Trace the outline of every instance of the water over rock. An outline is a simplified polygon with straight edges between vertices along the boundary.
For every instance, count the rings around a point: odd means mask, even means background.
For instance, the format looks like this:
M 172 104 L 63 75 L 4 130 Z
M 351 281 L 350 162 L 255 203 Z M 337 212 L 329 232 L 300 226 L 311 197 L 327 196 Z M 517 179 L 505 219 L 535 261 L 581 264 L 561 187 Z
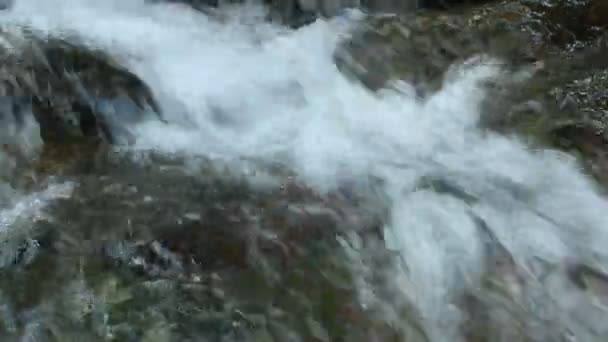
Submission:
M 369 304 L 369 297 L 396 300 L 389 288 L 372 286 L 391 276 L 390 267 L 400 259 L 385 249 L 382 232 L 385 204 L 373 190 L 320 193 L 298 181 L 297 177 L 283 166 L 270 167 L 256 164 L 252 175 L 241 160 L 235 165 L 218 160 L 175 157 L 155 154 L 97 154 L 95 137 L 101 134 L 113 142 L 129 139 L 128 124 L 143 120 L 146 105 L 158 112 L 151 93 L 139 79 L 96 50 L 63 40 L 35 41 L 7 60 L 9 69 L 4 84 L 13 120 L 18 124 L 22 109 L 30 105 L 40 123 L 46 147 L 35 170 L 38 176 L 33 188 L 44 188 L 47 182 L 75 181 L 73 194 L 52 202 L 43 218 L 12 225 L 11 229 L 28 228 L 28 234 L 4 236 L 5 246 L 0 273 L 0 336 L 7 340 L 96 341 L 197 341 L 202 337 L 211 340 L 284 341 L 427 341 L 415 311 L 387 312 Z M 371 16 L 366 29 L 344 44 L 351 53 L 336 56 L 341 69 L 354 75 L 372 89 L 383 88 L 391 78 L 412 81 L 422 98 L 439 87 L 451 65 L 483 52 L 500 57 L 512 82 L 488 84 L 492 102 L 485 104 L 483 125 L 497 131 L 533 134 L 537 138 L 561 140 L 584 151 L 603 149 L 604 142 L 584 117 L 575 117 L 585 105 L 591 112 L 602 109 L 602 97 L 587 96 L 584 92 L 597 94 L 603 78 L 584 78 L 605 67 L 601 42 L 591 29 L 582 44 L 584 54 L 552 38 L 562 27 L 539 23 L 534 15 L 546 15 L 541 10 L 514 1 L 452 13 L 424 12 L 393 17 Z M 456 303 L 473 319 L 464 327 L 469 341 L 544 340 L 524 334 L 537 320 L 523 321 L 532 316 L 519 301 L 537 297 L 522 292 L 526 275 L 480 217 L 473 218 L 486 238 L 488 265 L 481 290 L 476 287 Z M 478 199 L 467 191 L 440 177 L 421 183 L 422 191 L 441 193 L 470 205 Z M 578 288 L 606 287 L 606 275 L 587 265 L 575 265 L 568 273 Z M 558 102 L 553 98 L 556 84 L 566 94 Z M 561 329 L 545 340 L 564 339 Z M 372 269 L 368 274 L 352 267 L 363 264 Z M 521 70 L 525 71 L 524 83 L 517 80 Z M 358 248 L 370 253 L 347 253 Z M 25 55 L 25 67 L 16 62 Z M 564 56 L 573 62 L 558 64 Z M 65 147 L 65 139 L 78 142 Z M 361 255 L 371 258 L 361 263 Z
M 40 134 L 44 142 L 52 143 L 57 142 L 80 141 L 103 138 L 112 143 L 130 143 L 133 138 L 129 131 L 129 126 L 147 118 L 159 119 L 159 109 L 149 88 L 135 75 L 122 66 L 116 59 L 103 52 L 68 37 L 60 38 L 49 38 L 27 31 L 15 33 L 6 31 L 2 33 L 3 45 L 0 49 L 0 56 L 2 63 L 0 70 L 0 94 L 8 105 L 4 114 L 16 116 L 18 122 L 24 121 L 29 112 L 33 114 L 40 126 Z

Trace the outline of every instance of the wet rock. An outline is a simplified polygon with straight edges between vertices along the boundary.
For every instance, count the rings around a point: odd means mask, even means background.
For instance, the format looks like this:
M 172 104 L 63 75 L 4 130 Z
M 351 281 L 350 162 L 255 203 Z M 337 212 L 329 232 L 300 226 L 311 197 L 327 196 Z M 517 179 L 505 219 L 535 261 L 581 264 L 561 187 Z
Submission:
M 361 6 L 360 0 L 319 0 L 315 1 L 311 0 L 298 0 L 300 7 L 306 12 L 315 12 L 320 14 L 325 17 L 332 17 L 336 15 L 341 11 L 348 8 L 355 8 Z
M 418 9 L 435 8 L 447 8 L 468 3 L 480 3 L 488 0 L 302 0 L 282 1 L 270 0 L 271 10 L 283 14 L 278 16 L 286 23 L 296 27 L 309 22 L 318 17 L 330 18 L 340 14 L 346 9 L 357 8 L 370 13 L 384 13 L 399 14 L 410 13 Z
M 21 176 L 25 176 L 24 171 L 31 167 L 32 161 L 39 152 L 42 146 L 42 141 L 40 138 L 40 130 L 36 121 L 31 115 L 31 107 L 18 98 L 6 97 L 0 97 L 0 180 L 8 182 L 15 186 L 17 181 Z
M 449 76 L 453 67 L 476 56 L 490 56 L 504 71 L 501 77 L 484 83 L 487 94 L 482 104 L 481 127 L 507 134 L 517 134 L 534 146 L 549 146 L 576 152 L 592 174 L 603 180 L 608 173 L 604 143 L 599 139 L 608 123 L 608 99 L 606 95 L 608 64 L 608 40 L 601 22 L 590 18 L 590 11 L 600 11 L 601 4 L 592 0 L 570 1 L 531 1 L 502 1 L 480 6 L 466 7 L 441 12 L 427 11 L 391 16 L 372 15 L 365 19 L 365 25 L 357 31 L 336 50 L 335 59 L 339 69 L 372 90 L 392 87 L 393 81 L 403 80 L 413 86 L 418 97 L 426 97 L 438 90 Z M 569 122 L 577 125 L 563 128 Z
M 413 85 L 422 96 L 435 91 L 440 87 L 445 73 L 452 64 L 464 61 L 478 54 L 483 53 L 503 58 L 506 63 L 521 64 L 531 57 L 530 45 L 525 44 L 526 40 L 522 34 L 518 25 L 507 25 L 499 18 L 492 22 L 484 17 L 477 16 L 472 13 L 466 15 L 444 14 L 440 12 L 420 12 L 396 16 L 372 16 L 366 20 L 366 25 L 358 31 L 337 50 L 335 57 L 339 69 L 359 80 L 370 89 L 375 90 L 388 86 L 389 81 L 403 80 Z M 521 16 L 517 7 L 511 10 L 514 16 Z
M 587 19 L 590 24 L 596 26 L 600 27 L 604 27 L 608 26 L 608 4 L 606 1 L 598 0 L 592 0 L 587 13 Z
M 512 68 L 545 59 L 563 49 L 573 49 L 581 46 L 581 41 L 589 42 L 601 35 L 601 29 L 584 18 L 591 5 L 590 1 L 531 1 L 502 1 L 480 6 L 467 7 L 446 11 L 421 11 L 390 16 L 372 15 L 365 20 L 365 26 L 357 31 L 337 50 L 336 59 L 339 68 L 354 77 L 373 90 L 386 86 L 389 81 L 398 79 L 407 81 L 423 89 L 436 89 L 442 77 L 450 65 L 461 62 L 481 53 L 499 58 L 506 67 Z
M 567 150 L 576 150 L 589 158 L 603 153 L 608 142 L 604 130 L 600 122 L 582 119 L 579 121 L 566 121 L 552 125 L 550 132 L 551 136 L 554 140 L 555 145 Z
M 607 23 L 601 12 L 605 10 L 605 2 L 593 0 L 569 1 L 560 1 L 556 0 L 546 1 L 533 1 L 529 0 L 525 2 L 533 10 L 532 15 L 542 21 L 548 32 L 548 37 L 554 44 L 561 45 L 571 44 L 578 40 L 588 40 L 599 35 L 602 29 Z
M 578 121 L 567 121 L 560 124 L 562 125 L 552 124 L 548 133 L 550 141 L 552 145 L 564 150 L 572 153 L 580 157 L 581 162 L 586 168 L 588 172 L 598 180 L 602 184 L 608 184 L 608 139 L 606 135 L 605 125 L 600 121 L 596 121 L 589 119 L 582 119 Z
M 145 0 L 145 2 L 149 4 L 168 3 L 181 3 L 186 4 L 196 9 L 203 9 L 204 7 L 213 6 L 217 6 L 223 1 L 221 0 Z
M 34 33 L 23 32 L 19 35 L 3 33 L 3 38 L 10 45 L 2 47 L 0 53 L 3 64 L 0 70 L 0 93 L 11 102 L 13 107 L 24 107 L 28 110 L 15 111 L 20 117 L 33 114 L 40 126 L 40 134 L 45 142 L 57 142 L 80 141 L 103 138 L 112 143 L 130 143 L 133 138 L 129 132 L 129 126 L 148 118 L 159 119 L 159 109 L 149 88 L 135 75 L 119 64 L 117 60 L 98 50 L 72 39 L 44 38 Z
M 77 185 L 71 196 L 55 201 L 45 210 L 49 215 L 34 224 L 35 237 L 41 242 L 29 261 L 0 270 L 0 289 L 17 318 L 11 335 L 0 332 L 2 339 L 29 333 L 27 311 L 38 312 L 41 331 L 60 338 L 79 332 L 89 341 L 112 337 L 118 340 L 201 340 L 244 340 L 281 338 L 368 341 L 374 336 L 398 337 L 399 332 L 360 306 L 347 259 L 336 237 L 356 234 L 381 243 L 382 205 L 359 188 L 347 198 L 338 193 L 322 194 L 305 186 L 280 165 L 269 167 L 259 163 L 258 168 L 276 178 L 277 183 L 263 188 L 252 186 L 242 170 L 253 161 L 226 162 L 207 159 L 187 162 L 179 157 L 144 153 L 136 155 L 114 154 L 90 170 L 74 168 L 58 178 L 75 180 Z M 190 167 L 201 164 L 195 171 Z
M 414 10 L 424 8 L 445 8 L 466 3 L 477 3 L 486 1 L 488 0 L 298 0 L 293 2 L 290 6 L 295 7 L 295 10 L 305 14 L 313 14 L 325 17 L 332 17 L 337 15 L 342 11 L 349 8 L 359 8 L 371 13 L 386 13 L 401 14 L 414 11 Z M 272 1 L 272 4 L 277 4 L 279 1 Z M 289 1 L 283 1 L 283 3 L 289 3 Z
M 577 156 L 590 174 L 603 184 L 607 184 L 608 166 L 606 159 L 605 128 L 608 123 L 608 99 L 606 89 L 608 85 L 608 65 L 603 57 L 608 51 L 605 46 L 604 37 L 585 42 L 579 42 L 581 47 L 574 50 L 558 50 L 551 53 L 543 62 L 544 66 L 540 69 L 528 80 L 514 87 L 506 87 L 499 91 L 491 90 L 490 95 L 485 102 L 481 125 L 501 133 L 516 134 L 535 146 L 549 146 L 570 152 Z
M 403 1 L 399 0 L 361 0 L 361 6 L 365 9 L 371 12 L 380 13 L 403 13 L 414 10 L 419 7 L 433 6 L 428 0 L 427 2 L 415 0 L 407 0 Z
M 269 19 L 276 21 L 295 28 L 308 24 L 314 21 L 318 18 L 330 18 L 339 15 L 348 9 L 357 8 L 370 13 L 385 13 L 400 14 L 412 12 L 418 9 L 425 8 L 440 8 L 445 9 L 464 4 L 486 2 L 491 0 L 263 0 L 262 2 L 267 5 L 270 13 Z M 185 3 L 200 11 L 206 12 L 210 12 L 210 8 L 214 8 L 227 3 L 240 3 L 245 2 L 242 0 L 147 0 L 151 3 L 172 2 Z
M 11 8 L 14 4 L 14 0 L 0 0 L 0 10 L 7 10 Z
M 590 292 L 599 299 L 604 304 L 608 303 L 608 275 L 588 265 L 577 263 L 578 264 L 567 265 L 567 272 L 570 279 L 579 289 Z

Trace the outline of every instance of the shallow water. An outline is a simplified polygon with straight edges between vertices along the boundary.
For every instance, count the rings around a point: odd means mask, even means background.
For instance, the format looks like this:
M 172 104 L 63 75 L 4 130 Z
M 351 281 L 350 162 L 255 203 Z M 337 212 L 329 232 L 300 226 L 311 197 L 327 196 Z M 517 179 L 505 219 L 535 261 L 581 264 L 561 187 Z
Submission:
M 332 59 L 334 48 L 363 17 L 354 11 L 330 21 L 321 20 L 294 31 L 264 22 L 263 8 L 248 5 L 225 9 L 220 17 L 207 16 L 176 4 L 145 5 L 143 0 L 45 0 L 18 0 L 12 11 L 0 14 L 2 25 L 28 25 L 52 35 L 75 34 L 117 55 L 152 87 L 171 126 L 150 122 L 136 128 L 138 140 L 135 148 L 230 158 L 249 157 L 270 161 L 280 161 L 290 166 L 307 184 L 321 191 L 330 191 L 348 182 L 366 182 L 370 176 L 381 179 L 390 209 L 390 223 L 385 228 L 386 245 L 400 253 L 403 264 L 387 277 L 393 298 L 390 304 L 377 298 L 366 288 L 364 256 L 353 249 L 353 271 L 361 276 L 359 284 L 362 304 L 382 306 L 387 320 L 398 326 L 404 324 L 396 313 L 402 305 L 413 305 L 421 316 L 421 323 L 432 341 L 462 341 L 461 325 L 468 320 L 458 298 L 464 293 L 476 293 L 485 302 L 512 313 L 496 312 L 492 319 L 507 327 L 514 318 L 521 319 L 532 340 L 547 340 L 569 334 L 581 341 L 604 339 L 608 332 L 599 317 L 607 317 L 603 307 L 596 304 L 598 294 L 588 296 L 568 282 L 565 271 L 569 263 L 585 263 L 601 270 L 608 266 L 608 203 L 582 173 L 573 158 L 553 151 L 534 151 L 512 137 L 506 137 L 478 129 L 479 104 L 484 95 L 480 80 L 503 77 L 497 63 L 464 65 L 440 91 L 423 101 L 406 90 L 371 93 L 339 73 Z M 494 270 L 509 285 L 508 305 L 489 290 L 482 289 L 484 275 Z M 503 259 L 512 256 L 513 265 L 501 270 L 490 257 L 491 250 L 503 248 Z M 454 189 L 445 193 L 419 184 L 429 178 L 445 181 Z M 495 338 L 510 340 L 506 335 Z

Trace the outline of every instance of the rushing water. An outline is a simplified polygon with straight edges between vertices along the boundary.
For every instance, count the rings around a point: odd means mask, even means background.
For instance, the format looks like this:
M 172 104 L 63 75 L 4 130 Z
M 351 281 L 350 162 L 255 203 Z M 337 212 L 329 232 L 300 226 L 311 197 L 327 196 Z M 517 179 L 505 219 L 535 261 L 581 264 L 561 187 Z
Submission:
M 75 33 L 119 56 L 153 88 L 171 125 L 147 123 L 137 127 L 138 148 L 232 157 L 245 156 L 287 162 L 302 178 L 321 191 L 330 190 L 345 182 L 365 181 L 370 174 L 382 180 L 391 205 L 390 224 L 385 229 L 386 244 L 401 254 L 404 266 L 393 274 L 394 304 L 409 301 L 422 313 L 424 325 L 433 341 L 460 341 L 459 324 L 467 318 L 453 302 L 460 292 L 478 288 L 486 268 L 496 267 L 518 298 L 513 300 L 529 322 L 537 319 L 538 339 L 551 324 L 583 341 L 608 336 L 604 308 L 596 299 L 607 293 L 588 296 L 568 282 L 565 270 L 572 263 L 584 263 L 600 269 L 608 266 L 608 205 L 572 158 L 552 151 L 533 151 L 515 139 L 479 130 L 479 104 L 484 95 L 478 81 L 502 76 L 496 65 L 473 63 L 459 69 L 458 75 L 427 100 L 418 99 L 406 91 L 371 93 L 339 73 L 331 57 L 336 45 L 357 23 L 357 12 L 329 21 L 321 21 L 294 31 L 264 22 L 261 7 L 241 6 L 227 9 L 221 16 L 209 17 L 181 5 L 167 4 L 146 5 L 143 0 L 19 0 L 12 11 L 0 15 L 0 20 L 11 25 L 25 24 L 55 35 Z M 487 258 L 488 234 L 513 256 L 515 266 L 500 269 Z M 456 190 L 447 193 L 419 187 L 422 178 L 430 178 L 448 181 Z M 361 287 L 362 301 L 372 300 Z M 6 221 L 5 212 L 1 212 L 0 223 Z

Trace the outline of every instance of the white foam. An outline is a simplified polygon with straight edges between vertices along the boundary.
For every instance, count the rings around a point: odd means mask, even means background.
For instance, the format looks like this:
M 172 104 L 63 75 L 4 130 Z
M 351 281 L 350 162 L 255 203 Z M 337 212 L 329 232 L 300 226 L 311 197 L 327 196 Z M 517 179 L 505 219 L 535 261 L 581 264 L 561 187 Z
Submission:
M 4 22 L 25 23 L 52 33 L 75 32 L 92 42 L 124 56 L 132 69 L 152 86 L 174 126 L 148 123 L 138 127 L 138 147 L 191 153 L 287 159 L 303 178 L 325 190 L 334 186 L 343 178 L 373 174 L 384 179 L 393 204 L 391 225 L 387 229 L 390 245 L 399 249 L 409 267 L 409 284 L 403 284 L 403 296 L 418 306 L 434 341 L 459 341 L 458 325 L 462 317 L 450 303 L 458 289 L 475 285 L 484 266 L 481 236 L 470 213 L 484 219 L 497 238 L 512 253 L 521 269 L 530 269 L 536 257 L 557 264 L 570 257 L 607 266 L 608 206 L 572 160 L 557 153 L 534 153 L 515 140 L 477 130 L 478 104 L 484 93 L 476 86 L 479 80 L 500 75 L 495 65 L 467 66 L 463 73 L 424 103 L 406 95 L 393 93 L 373 94 L 342 76 L 332 61 L 332 51 L 349 26 L 341 19 L 322 21 L 293 32 L 260 21 L 259 8 L 236 9 L 224 20 L 216 20 L 177 5 L 144 6 L 144 0 L 44 0 L 19 0 L 13 12 L 1 15 Z M 563 311 L 557 322 L 575 331 L 589 330 L 572 317 L 585 321 L 586 312 L 573 310 L 568 299 L 585 300 L 562 291 L 552 292 L 544 307 Z M 478 200 L 473 203 L 427 191 L 412 192 L 419 178 L 428 175 L 445 177 Z
M 73 188 L 73 184 L 69 183 L 62 184 L 51 184 L 46 190 L 25 195 L 21 195 L 16 192 L 12 194 L 13 203 L 6 208 L 0 208 L 0 244 L 2 247 L 0 250 L 0 268 L 4 268 L 14 261 L 15 256 L 18 252 L 18 248 L 23 247 L 24 242 L 30 244 L 34 247 L 38 244 L 34 239 L 35 235 L 33 228 L 35 222 L 47 218 L 43 210 L 51 200 L 66 197 L 71 195 Z M 35 248 L 29 248 L 27 253 L 35 252 Z

